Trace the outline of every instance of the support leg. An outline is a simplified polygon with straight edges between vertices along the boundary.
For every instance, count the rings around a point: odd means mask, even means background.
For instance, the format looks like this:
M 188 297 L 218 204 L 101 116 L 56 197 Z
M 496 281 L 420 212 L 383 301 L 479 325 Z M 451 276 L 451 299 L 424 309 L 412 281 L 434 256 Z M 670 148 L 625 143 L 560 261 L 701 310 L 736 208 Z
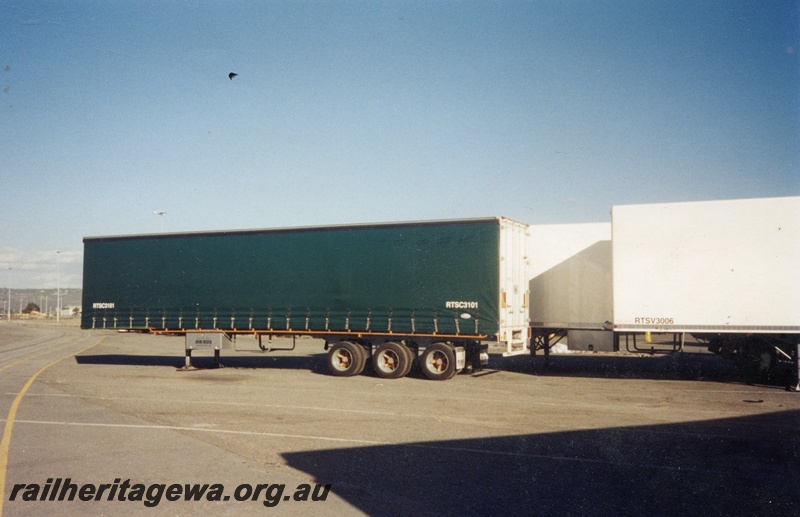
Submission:
M 550 334 L 548 333 L 544 335 L 544 342 L 543 340 L 544 346 L 544 367 L 546 370 L 550 368 Z
M 539 349 L 543 351 L 544 356 L 543 369 L 546 370 L 550 367 L 550 347 L 551 349 L 550 339 L 551 329 L 544 329 L 541 331 L 536 333 L 532 338 L 530 349 L 531 361 L 533 367 L 536 368 L 537 364 L 536 356 Z
M 800 392 L 800 338 L 795 345 L 793 352 L 794 366 L 793 373 L 794 379 L 794 383 L 787 386 L 786 390 L 794 392 Z
M 191 349 L 187 348 L 185 351 L 185 363 L 184 367 L 179 370 L 182 370 L 187 371 L 191 369 Z

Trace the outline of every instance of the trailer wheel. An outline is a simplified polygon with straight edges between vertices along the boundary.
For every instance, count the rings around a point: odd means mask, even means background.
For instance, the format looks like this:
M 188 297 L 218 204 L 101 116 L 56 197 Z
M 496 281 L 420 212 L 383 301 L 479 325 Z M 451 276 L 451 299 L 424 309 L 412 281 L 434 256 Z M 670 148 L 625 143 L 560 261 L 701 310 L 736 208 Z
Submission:
M 761 380 L 769 380 L 774 376 L 776 367 L 777 357 L 773 347 L 767 346 L 760 346 L 754 350 L 752 361 L 752 372 L 756 379 Z
M 410 361 L 411 355 L 405 346 L 396 342 L 385 342 L 376 349 L 372 356 L 373 367 L 378 376 L 383 378 L 392 379 L 403 377 L 409 372 L 411 366 Z
M 452 378 L 456 373 L 456 362 L 455 351 L 453 347 L 446 343 L 434 343 L 426 348 L 420 357 L 419 362 L 422 372 L 428 379 L 435 380 L 446 380 Z
M 768 344 L 760 343 L 756 339 L 749 338 L 740 340 L 737 346 L 736 359 L 741 372 L 746 376 L 762 381 L 770 379 L 774 374 L 777 357 L 773 347 Z
M 328 351 L 327 360 L 330 373 L 335 376 L 346 377 L 357 375 L 363 371 L 366 353 L 360 345 L 346 341 L 342 341 L 331 346 Z

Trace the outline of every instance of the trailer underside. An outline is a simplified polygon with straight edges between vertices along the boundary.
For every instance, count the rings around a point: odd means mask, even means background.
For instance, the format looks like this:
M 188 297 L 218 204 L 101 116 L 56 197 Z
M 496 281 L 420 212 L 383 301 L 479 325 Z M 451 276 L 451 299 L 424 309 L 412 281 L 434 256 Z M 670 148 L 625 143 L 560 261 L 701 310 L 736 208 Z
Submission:
M 800 392 L 800 334 L 794 333 L 782 334 L 760 333 L 712 333 L 664 332 L 671 336 L 671 340 L 661 340 L 657 346 L 650 343 L 650 332 L 627 332 L 613 331 L 614 351 L 621 351 L 624 342 L 624 351 L 628 353 L 641 354 L 669 354 L 683 351 L 687 335 L 706 344 L 709 351 L 736 362 L 745 377 L 761 380 L 772 380 L 779 369 L 791 368 L 791 381 L 785 388 L 790 391 Z M 530 352 L 534 362 L 538 352 L 543 354 L 545 368 L 549 367 L 551 350 L 564 341 L 570 329 L 536 328 L 533 332 L 530 348 Z M 642 345 L 642 337 L 646 338 Z
M 253 329 L 208 329 L 152 328 L 141 327 L 117 330 L 167 335 L 184 335 L 186 339 L 185 369 L 191 369 L 191 355 L 194 350 L 213 350 L 215 355 L 215 365 L 220 366 L 220 352 L 228 343 L 232 349 L 237 338 L 251 336 L 258 340 L 259 349 L 264 352 L 294 349 L 294 340 L 298 337 L 309 337 L 324 340 L 327 353 L 327 367 L 333 376 L 347 377 L 361 374 L 367 365 L 371 365 L 376 375 L 383 378 L 392 379 L 404 377 L 416 366 L 426 378 L 433 380 L 447 380 L 466 368 L 476 371 L 488 363 L 488 343 L 496 343 L 510 350 L 515 346 L 514 353 L 528 353 L 527 328 L 506 332 L 501 336 L 478 334 L 438 334 L 424 333 L 406 334 L 382 332 L 345 331 L 341 332 L 301 330 Z M 274 348 L 271 343 L 274 337 L 293 337 L 292 348 Z M 504 337 L 508 339 L 507 344 L 500 340 Z

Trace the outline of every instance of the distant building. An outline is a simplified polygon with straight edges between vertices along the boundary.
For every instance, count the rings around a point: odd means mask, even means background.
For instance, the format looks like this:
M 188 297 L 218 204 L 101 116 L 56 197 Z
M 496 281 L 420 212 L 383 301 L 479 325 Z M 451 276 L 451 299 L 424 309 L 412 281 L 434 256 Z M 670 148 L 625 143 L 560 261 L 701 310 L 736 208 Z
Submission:
M 65 306 L 67 307 L 62 307 L 62 309 L 60 317 L 62 318 L 66 317 L 70 318 L 74 316 L 79 318 L 81 311 L 81 306 Z

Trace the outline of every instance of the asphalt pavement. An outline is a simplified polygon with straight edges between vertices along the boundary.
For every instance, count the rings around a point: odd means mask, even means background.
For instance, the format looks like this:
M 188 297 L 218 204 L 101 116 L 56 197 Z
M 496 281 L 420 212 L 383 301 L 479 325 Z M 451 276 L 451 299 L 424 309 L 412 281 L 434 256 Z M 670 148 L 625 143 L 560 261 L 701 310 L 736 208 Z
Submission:
M 296 515 L 749 515 L 800 515 L 800 394 L 784 392 L 781 383 L 751 384 L 723 359 L 698 351 L 655 355 L 567 354 L 554 356 L 551 369 L 532 368 L 528 357 L 504 358 L 493 349 L 488 368 L 439 383 L 416 375 L 388 381 L 368 371 L 355 378 L 336 378 L 327 373 L 321 342 L 299 339 L 295 351 L 261 353 L 252 338 L 239 338 L 236 351 L 222 351 L 222 368 L 213 370 L 211 352 L 195 352 L 193 371 L 183 371 L 183 338 L 107 331 L 81 331 L 74 326 L 1 322 L 0 327 L 0 409 L 5 447 L 3 515 L 196 515 L 287 514 Z

